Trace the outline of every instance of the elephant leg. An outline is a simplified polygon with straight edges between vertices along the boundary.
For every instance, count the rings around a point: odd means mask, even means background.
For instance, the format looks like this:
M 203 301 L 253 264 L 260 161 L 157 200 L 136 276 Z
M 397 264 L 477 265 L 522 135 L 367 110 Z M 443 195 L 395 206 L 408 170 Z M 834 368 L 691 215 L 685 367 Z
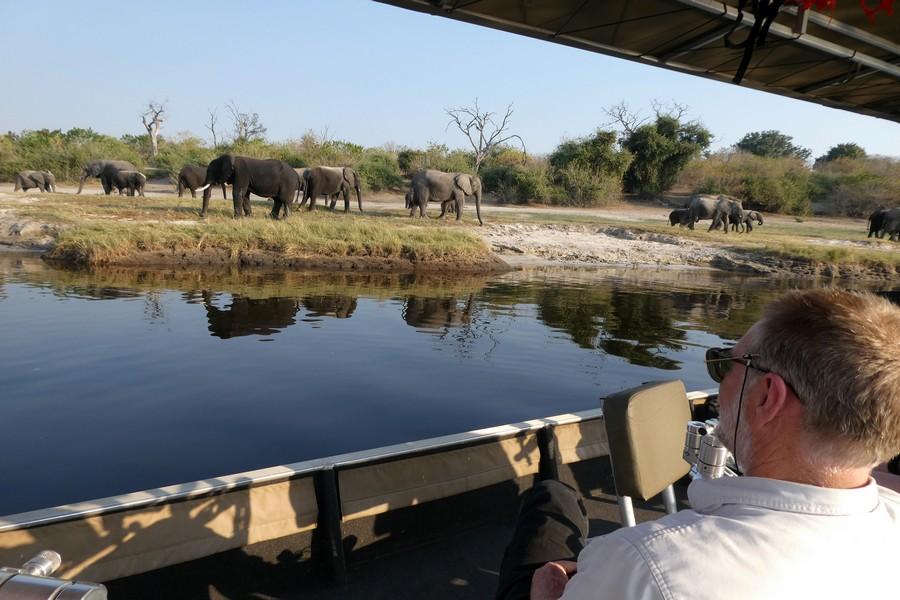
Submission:
M 244 190 L 235 185 L 232 189 L 233 203 L 233 219 L 241 219 L 243 215 L 242 211 L 243 205 Z
M 342 191 L 344 202 L 344 212 L 347 213 L 351 210 L 349 208 L 350 200 L 350 191 L 348 187 L 344 187 Z
M 465 197 L 460 193 L 456 193 L 454 196 L 454 206 L 456 214 L 456 220 L 459 221 L 461 220 L 462 210 L 464 205 L 464 201 Z
M 243 211 L 245 216 L 249 217 L 252 213 L 252 208 L 250 198 L 250 193 L 248 188 L 244 193 L 242 204 Z
M 200 217 L 206 217 L 208 208 L 209 201 L 211 194 L 211 187 L 209 187 L 202 192 L 202 206 L 201 210 L 199 214 Z
M 279 218 L 282 207 L 282 202 L 276 196 L 273 200 L 273 205 L 272 209 L 270 213 L 270 218 L 274 220 L 278 220 Z

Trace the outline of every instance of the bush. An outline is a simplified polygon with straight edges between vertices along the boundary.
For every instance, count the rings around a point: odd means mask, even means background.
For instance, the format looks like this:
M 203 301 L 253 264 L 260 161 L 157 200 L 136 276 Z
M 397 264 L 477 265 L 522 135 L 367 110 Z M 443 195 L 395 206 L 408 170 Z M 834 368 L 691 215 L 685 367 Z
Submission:
M 711 133 L 703 126 L 696 122 L 682 123 L 676 115 L 658 113 L 654 123 L 641 126 L 627 133 L 622 142 L 623 147 L 632 153 L 633 159 L 625 173 L 624 180 L 626 189 L 645 195 L 655 195 L 671 188 L 688 163 L 708 147 L 711 139 Z
M 842 158 L 818 164 L 812 179 L 812 196 L 828 213 L 860 217 L 866 217 L 879 207 L 891 207 L 897 204 L 900 197 L 900 161 L 888 158 Z
M 480 174 L 483 182 L 484 190 L 494 195 L 498 202 L 523 204 L 532 201 L 541 203 L 550 201 L 552 196 L 552 186 L 550 182 L 548 165 L 542 161 L 531 159 L 525 164 L 519 164 L 511 165 L 501 164 L 484 168 Z
M 615 132 L 598 130 L 593 135 L 561 143 L 547 159 L 551 168 L 549 179 L 551 183 L 550 198 L 554 204 L 573 206 L 596 206 L 606 204 L 619 197 L 622 190 L 622 178 L 634 158 L 630 152 L 615 149 L 616 137 Z
M 83 165 L 93 159 L 109 158 L 130 161 L 139 169 L 144 168 L 144 159 L 132 145 L 107 135 L 99 134 L 89 129 L 74 128 L 64 133 L 60 130 L 48 130 L 24 131 L 20 134 L 8 133 L 0 138 L 0 178 L 9 181 L 13 179 L 18 171 L 26 169 L 47 169 L 53 172 L 58 181 L 72 181 L 78 179 Z
M 175 140 L 167 140 L 159 145 L 159 154 L 153 162 L 157 168 L 167 173 L 174 178 L 185 165 L 205 166 L 220 153 L 205 146 L 201 139 L 191 136 L 186 136 Z
M 555 170 L 553 177 L 554 184 L 551 193 L 551 203 L 566 206 L 593 207 L 605 205 L 619 198 L 622 191 L 622 182 L 621 177 L 606 175 L 581 166 L 571 165 L 564 168 Z
M 404 185 L 397 159 L 394 155 L 384 150 L 376 149 L 368 149 L 361 161 L 356 167 L 365 187 L 375 190 L 398 189 Z
M 803 160 L 795 158 L 769 158 L 741 152 L 723 151 L 705 158 L 692 161 L 678 180 L 682 184 L 692 189 L 695 193 L 718 194 L 727 194 L 743 199 L 745 207 L 770 212 L 796 214 L 809 214 L 811 207 L 811 197 L 810 172 Z

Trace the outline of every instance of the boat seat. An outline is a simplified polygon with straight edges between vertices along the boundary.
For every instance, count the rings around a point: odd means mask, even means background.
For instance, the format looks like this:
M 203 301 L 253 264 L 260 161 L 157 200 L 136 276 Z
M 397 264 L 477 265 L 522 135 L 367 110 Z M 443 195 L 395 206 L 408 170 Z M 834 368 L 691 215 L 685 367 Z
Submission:
M 677 511 L 672 484 L 689 472 L 690 466 L 682 457 L 686 425 L 691 419 L 691 410 L 683 382 L 679 380 L 651 382 L 613 394 L 603 400 L 603 411 L 616 492 L 623 526 L 635 526 L 632 496 L 647 500 L 662 493 L 667 512 L 671 514 Z

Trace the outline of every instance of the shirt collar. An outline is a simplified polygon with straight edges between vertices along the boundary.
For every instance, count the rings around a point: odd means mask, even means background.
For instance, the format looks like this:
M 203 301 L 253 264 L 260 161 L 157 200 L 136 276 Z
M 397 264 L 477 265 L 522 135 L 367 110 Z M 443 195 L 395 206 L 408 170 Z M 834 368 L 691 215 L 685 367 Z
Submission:
M 688 497 L 694 510 L 703 513 L 711 512 L 720 506 L 734 504 L 754 506 L 789 512 L 837 516 L 872 512 L 880 503 L 878 486 L 871 477 L 866 485 L 860 488 L 850 489 L 827 488 L 773 479 L 754 477 L 724 477 L 716 479 L 696 479 L 688 487 Z

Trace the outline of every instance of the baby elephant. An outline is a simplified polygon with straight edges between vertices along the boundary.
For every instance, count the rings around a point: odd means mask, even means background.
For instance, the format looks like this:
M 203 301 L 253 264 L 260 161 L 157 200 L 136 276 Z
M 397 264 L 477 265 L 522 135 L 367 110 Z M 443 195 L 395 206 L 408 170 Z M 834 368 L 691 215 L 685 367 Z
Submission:
M 112 178 L 113 187 L 117 188 L 121 196 L 126 189 L 129 196 L 135 196 L 136 190 L 142 198 L 145 196 L 144 191 L 146 180 L 146 176 L 138 171 L 128 170 L 116 172 Z
M 689 217 L 689 209 L 685 208 L 680 208 L 672 211 L 669 216 L 669 220 L 671 227 L 677 224 L 683 227 L 683 226 L 687 225 L 687 221 Z
M 17 173 L 15 180 L 15 184 L 14 191 L 27 191 L 33 188 L 38 188 L 42 192 L 56 192 L 56 184 L 54 175 L 48 170 L 34 171 L 36 170 L 25 170 Z

